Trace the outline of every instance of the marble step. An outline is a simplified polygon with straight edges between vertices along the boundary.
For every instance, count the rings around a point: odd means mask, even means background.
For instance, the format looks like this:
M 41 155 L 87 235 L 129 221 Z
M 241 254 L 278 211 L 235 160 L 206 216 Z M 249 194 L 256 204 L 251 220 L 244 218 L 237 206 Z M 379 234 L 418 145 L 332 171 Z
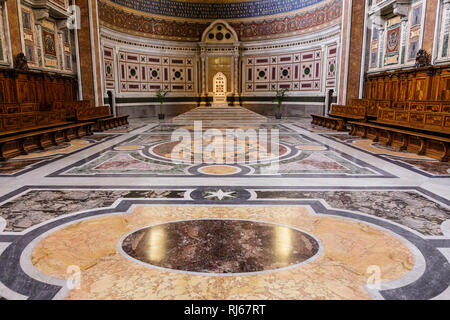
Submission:
M 204 122 L 204 125 L 211 126 L 231 126 L 236 127 L 251 124 L 259 124 L 267 122 L 267 118 L 254 112 L 242 107 L 215 108 L 213 107 L 199 107 L 176 117 L 171 120 L 172 123 L 179 124 L 185 124 L 191 122 L 200 120 Z

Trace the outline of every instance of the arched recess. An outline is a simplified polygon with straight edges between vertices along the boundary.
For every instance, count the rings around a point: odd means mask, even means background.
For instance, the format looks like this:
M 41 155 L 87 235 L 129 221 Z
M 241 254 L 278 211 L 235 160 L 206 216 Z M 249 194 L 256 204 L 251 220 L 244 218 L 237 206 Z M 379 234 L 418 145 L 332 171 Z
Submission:
M 207 104 L 209 104 L 214 93 L 214 86 L 213 77 L 219 72 L 223 73 L 227 80 L 226 94 L 228 98 L 228 103 L 232 105 L 238 104 L 239 91 L 238 87 L 239 79 L 240 49 L 239 51 L 240 44 L 237 33 L 225 20 L 216 20 L 209 25 L 203 32 L 199 45 L 201 49 L 201 94 Z

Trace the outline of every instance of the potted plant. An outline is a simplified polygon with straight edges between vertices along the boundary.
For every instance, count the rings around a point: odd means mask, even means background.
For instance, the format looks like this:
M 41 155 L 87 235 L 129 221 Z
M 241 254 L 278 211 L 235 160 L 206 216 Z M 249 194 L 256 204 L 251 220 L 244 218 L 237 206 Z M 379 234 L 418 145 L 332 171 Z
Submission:
M 276 95 L 274 101 L 272 102 L 277 102 L 277 105 L 278 111 L 275 115 L 276 119 L 281 119 L 282 115 L 281 110 L 283 102 L 286 96 L 286 93 L 290 90 L 286 88 L 279 90 L 276 91 Z
M 159 89 L 156 94 L 157 97 L 160 103 L 159 111 L 158 116 L 159 119 L 162 120 L 166 117 L 165 116 L 164 112 L 162 112 L 162 108 L 163 104 L 165 101 L 166 95 L 170 92 L 168 91 L 164 91 L 160 89 Z

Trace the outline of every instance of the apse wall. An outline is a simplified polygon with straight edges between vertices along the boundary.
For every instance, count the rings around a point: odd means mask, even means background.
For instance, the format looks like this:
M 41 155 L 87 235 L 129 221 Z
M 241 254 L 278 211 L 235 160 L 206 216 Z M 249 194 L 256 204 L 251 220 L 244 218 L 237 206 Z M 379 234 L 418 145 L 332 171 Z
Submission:
M 228 70 L 228 100 L 230 104 L 241 105 L 264 114 L 275 113 L 273 99 L 276 90 L 286 88 L 290 90 L 285 112 L 291 115 L 308 115 L 314 112 L 323 112 L 328 90 L 336 88 L 339 64 L 342 5 L 340 0 L 312 1 L 312 5 L 280 16 L 246 18 L 242 20 L 229 19 L 216 22 L 203 20 L 179 22 L 167 17 L 161 18 L 149 13 L 130 9 L 109 1 L 99 1 L 100 35 L 103 60 L 103 78 L 104 92 L 110 91 L 114 96 L 118 113 L 129 114 L 133 117 L 154 116 L 157 111 L 158 100 L 155 95 L 158 90 L 170 91 L 165 109 L 166 114 L 175 115 L 201 105 L 208 105 L 212 100 L 212 86 L 209 80 L 213 75 L 214 70 Z M 224 27 L 222 31 L 214 31 L 211 39 L 207 38 L 213 25 Z M 217 33 L 223 33 L 223 38 L 218 39 Z

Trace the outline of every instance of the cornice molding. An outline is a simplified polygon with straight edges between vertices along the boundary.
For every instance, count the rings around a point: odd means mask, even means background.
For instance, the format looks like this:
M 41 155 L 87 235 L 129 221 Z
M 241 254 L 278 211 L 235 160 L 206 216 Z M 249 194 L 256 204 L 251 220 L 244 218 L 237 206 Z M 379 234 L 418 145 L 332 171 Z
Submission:
M 55 19 L 66 19 L 71 15 L 67 10 L 67 9 L 60 6 L 50 1 L 46 0 L 21 0 L 21 2 L 25 5 L 26 5 L 35 10 L 39 10 L 39 11 L 43 10 L 48 12 L 49 17 L 51 17 Z

